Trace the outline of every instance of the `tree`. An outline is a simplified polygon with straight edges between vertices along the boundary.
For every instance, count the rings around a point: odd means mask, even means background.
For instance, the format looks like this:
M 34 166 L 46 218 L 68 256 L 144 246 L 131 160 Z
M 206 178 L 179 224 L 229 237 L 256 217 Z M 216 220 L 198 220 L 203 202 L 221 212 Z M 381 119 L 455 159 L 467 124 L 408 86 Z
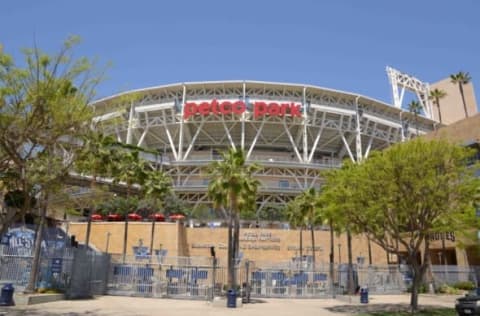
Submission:
M 0 218 L 0 235 L 4 232 L 17 217 L 25 215 L 32 208 L 30 203 L 33 193 L 41 197 L 40 206 L 41 212 L 30 278 L 26 291 L 30 292 L 34 290 L 38 267 L 40 251 L 41 234 L 50 195 L 59 189 L 61 183 L 77 157 L 81 146 L 76 140 L 86 133 L 93 114 L 92 109 L 88 105 L 94 94 L 94 88 L 102 77 L 94 72 L 93 65 L 87 58 L 72 59 L 73 48 L 78 42 L 78 38 L 72 37 L 67 40 L 56 55 L 48 55 L 37 48 L 24 50 L 25 60 L 24 68 L 16 66 L 12 58 L 1 50 L 0 52 L 0 167 L 8 190 L 21 190 L 24 195 L 23 204 L 20 210 L 16 209 L 16 214 Z
M 301 213 L 301 210 L 298 204 L 298 199 L 293 200 L 289 201 L 286 207 L 286 213 L 288 220 L 293 229 L 299 228 L 299 258 L 301 262 L 303 259 L 303 231 L 305 223 L 305 219 L 304 214 Z
M 463 86 L 471 81 L 471 78 L 468 72 L 464 72 L 460 71 L 456 74 L 454 74 L 450 75 L 451 82 L 454 84 L 458 84 L 459 89 L 461 96 L 465 114 L 466 119 L 467 118 L 469 117 L 465 98 Z
M 414 116 L 415 123 L 416 129 L 416 133 L 417 137 L 419 135 L 418 120 L 418 115 L 421 113 L 422 109 L 422 108 L 419 102 L 418 101 L 414 101 L 412 100 L 408 105 L 408 109 Z
M 223 160 L 219 161 L 215 161 L 208 166 L 207 170 L 210 180 L 208 188 L 208 194 L 214 203 L 214 207 L 219 208 L 219 207 L 228 208 L 229 225 L 228 226 L 228 285 L 229 289 L 236 288 L 235 265 L 235 259 L 238 258 L 239 250 L 239 215 L 242 209 L 254 207 L 256 194 L 259 184 L 258 180 L 253 178 L 253 173 L 259 169 L 259 166 L 255 164 L 247 164 L 244 151 L 232 148 L 222 154 Z
M 86 206 L 90 211 L 87 220 L 87 229 L 85 241 L 86 248 L 89 244 L 91 228 L 91 213 L 94 209 L 94 204 L 98 196 L 105 196 L 103 190 L 97 190 L 97 178 L 100 176 L 106 176 L 110 175 L 115 162 L 115 150 L 113 146 L 116 142 L 111 136 L 107 136 L 100 132 L 92 130 L 87 134 L 83 136 L 83 148 L 76 163 L 76 169 L 81 172 L 91 176 L 90 187 L 90 192 L 89 199 L 91 203 Z
M 311 236 L 312 256 L 312 261 L 313 269 L 315 269 L 315 238 L 314 231 L 315 225 L 321 222 L 320 214 L 318 211 L 318 206 L 319 206 L 317 194 L 314 188 L 309 188 L 296 197 L 297 202 L 300 212 L 299 211 L 300 217 L 304 218 L 305 223 L 310 229 Z
M 162 203 L 166 196 L 171 193 L 171 184 L 172 180 L 168 175 L 161 170 L 157 170 L 156 168 L 150 169 L 152 170 L 147 169 L 146 177 L 143 183 L 142 188 L 142 192 L 146 198 L 152 198 L 154 203 L 153 204 L 157 206 Z M 152 222 L 151 232 L 150 247 L 150 253 L 152 256 L 153 252 L 156 220 L 153 217 Z
M 442 123 L 442 118 L 440 106 L 440 99 L 444 98 L 447 95 L 445 91 L 436 88 L 430 92 L 429 99 L 430 99 L 434 100 L 435 104 L 437 107 L 439 118 L 439 122 Z
M 348 187 L 349 183 L 348 174 L 345 172 L 338 172 L 335 170 L 325 174 L 329 181 L 322 189 L 322 192 L 319 198 L 320 202 L 324 205 L 325 213 L 325 217 L 328 218 L 331 228 L 331 262 L 333 262 L 333 232 L 336 231 L 338 233 L 344 232 L 347 236 L 347 257 L 348 262 L 347 271 L 347 289 L 349 294 L 355 294 L 353 270 L 353 254 L 351 241 L 352 239 L 352 233 L 360 233 L 361 231 L 356 229 L 356 227 L 352 225 L 351 214 L 355 212 L 359 209 L 359 205 L 352 199 L 352 190 Z M 347 170 L 356 164 L 347 163 L 342 166 L 342 170 Z M 334 275 L 332 269 L 330 274 Z
M 133 149 L 119 147 L 116 154 L 116 160 L 112 172 L 114 183 L 120 184 L 121 183 L 125 184 L 126 188 L 126 195 L 127 199 L 131 196 L 134 185 L 141 186 L 144 182 L 146 178 L 146 163 L 140 156 L 140 151 L 136 148 L 131 148 Z M 123 262 L 126 258 L 128 235 L 128 212 L 125 216 L 124 241 L 123 242 Z M 135 210 L 131 208 L 130 212 L 134 212 Z
M 428 266 L 429 234 L 433 231 L 447 228 L 461 233 L 477 225 L 472 199 L 479 180 L 474 178 L 472 168 L 467 167 L 468 159 L 473 155 L 471 150 L 443 141 L 426 141 L 418 138 L 410 142 L 397 144 L 381 152 L 373 153 L 369 159 L 358 165 L 346 162 L 344 167 L 327 175 L 327 185 L 341 194 L 348 194 L 346 199 L 335 199 L 339 209 L 343 209 L 355 230 L 365 232 L 371 240 L 388 252 L 399 254 L 402 249 L 406 253 L 413 272 L 413 281 L 411 299 L 412 312 L 418 309 L 418 291 Z M 420 263 L 416 257 L 423 253 L 423 259 Z M 403 249 L 396 247 L 397 241 Z

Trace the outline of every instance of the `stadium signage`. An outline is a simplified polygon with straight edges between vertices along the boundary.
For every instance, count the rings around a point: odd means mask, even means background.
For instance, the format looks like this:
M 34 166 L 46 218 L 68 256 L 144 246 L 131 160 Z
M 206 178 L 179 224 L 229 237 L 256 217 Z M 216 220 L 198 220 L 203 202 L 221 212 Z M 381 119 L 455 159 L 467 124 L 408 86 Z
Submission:
M 225 114 L 240 114 L 244 113 L 247 107 L 244 101 L 234 101 L 236 102 L 226 101 L 220 102 L 215 99 L 209 102 L 194 103 L 196 102 L 188 102 L 185 104 L 183 113 L 184 119 L 186 119 L 197 114 L 204 115 L 204 116 L 212 114 L 216 115 Z M 253 103 L 253 111 L 254 119 L 265 115 L 276 116 L 280 116 L 289 115 L 293 117 L 302 117 L 300 104 L 296 104 L 292 102 L 288 103 L 267 102 L 257 101 Z

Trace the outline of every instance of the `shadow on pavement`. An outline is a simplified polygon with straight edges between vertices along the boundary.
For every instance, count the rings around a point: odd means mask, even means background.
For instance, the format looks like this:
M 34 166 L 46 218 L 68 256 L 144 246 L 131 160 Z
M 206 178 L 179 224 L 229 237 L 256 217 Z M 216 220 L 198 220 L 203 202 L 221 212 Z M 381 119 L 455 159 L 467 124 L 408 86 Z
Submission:
M 386 312 L 410 312 L 410 304 L 365 304 L 363 305 L 343 305 L 331 307 L 324 308 L 332 312 L 344 313 L 355 314 L 359 313 Z M 429 309 L 427 310 L 436 309 L 441 309 L 450 310 L 454 308 L 447 308 L 443 306 L 429 305 L 420 305 L 418 310 L 422 310 Z
M 45 311 L 33 309 L 25 308 L 0 308 L 0 316 L 70 316 L 93 315 L 100 315 L 101 313 L 100 309 L 91 310 L 79 313 L 75 312 L 59 312 Z

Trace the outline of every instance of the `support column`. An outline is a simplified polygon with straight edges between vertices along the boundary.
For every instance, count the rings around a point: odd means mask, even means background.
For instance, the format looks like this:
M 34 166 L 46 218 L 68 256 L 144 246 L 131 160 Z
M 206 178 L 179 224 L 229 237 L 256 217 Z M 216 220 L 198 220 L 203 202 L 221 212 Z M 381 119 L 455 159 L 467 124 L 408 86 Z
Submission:
M 126 140 L 126 144 L 131 144 L 132 142 L 132 133 L 133 125 L 134 107 L 134 103 L 132 100 L 131 105 L 129 115 L 127 133 Z
M 361 96 L 357 96 L 355 100 L 356 114 L 356 160 L 358 163 L 362 161 L 363 157 L 362 149 L 361 136 L 361 132 L 360 119 L 363 113 L 362 114 L 362 109 L 359 108 L 358 101 L 360 97 Z
M 183 152 L 183 138 L 184 120 L 183 113 L 181 113 L 180 118 L 181 116 L 180 123 L 179 141 L 178 154 L 178 160 L 182 160 Z M 187 86 L 183 85 L 182 104 L 182 112 L 185 104 L 186 92 L 186 87 Z

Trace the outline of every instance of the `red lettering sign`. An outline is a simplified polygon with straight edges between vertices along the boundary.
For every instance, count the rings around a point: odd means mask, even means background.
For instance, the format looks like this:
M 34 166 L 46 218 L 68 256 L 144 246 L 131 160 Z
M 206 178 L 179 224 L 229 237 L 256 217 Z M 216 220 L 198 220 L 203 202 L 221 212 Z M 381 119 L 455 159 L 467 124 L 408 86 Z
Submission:
M 227 101 L 219 102 L 215 99 L 210 102 L 200 102 L 202 103 L 188 102 L 184 104 L 184 120 L 196 114 L 205 115 L 214 114 L 216 115 L 221 114 L 225 115 L 230 114 L 236 114 L 238 115 L 244 113 L 246 109 L 246 104 L 242 101 L 231 102 Z M 275 102 L 265 103 L 267 102 L 258 101 L 253 104 L 253 116 L 256 118 L 266 115 L 275 116 L 282 116 L 287 115 L 301 117 L 301 112 L 300 105 L 293 103 L 284 103 L 280 104 Z

